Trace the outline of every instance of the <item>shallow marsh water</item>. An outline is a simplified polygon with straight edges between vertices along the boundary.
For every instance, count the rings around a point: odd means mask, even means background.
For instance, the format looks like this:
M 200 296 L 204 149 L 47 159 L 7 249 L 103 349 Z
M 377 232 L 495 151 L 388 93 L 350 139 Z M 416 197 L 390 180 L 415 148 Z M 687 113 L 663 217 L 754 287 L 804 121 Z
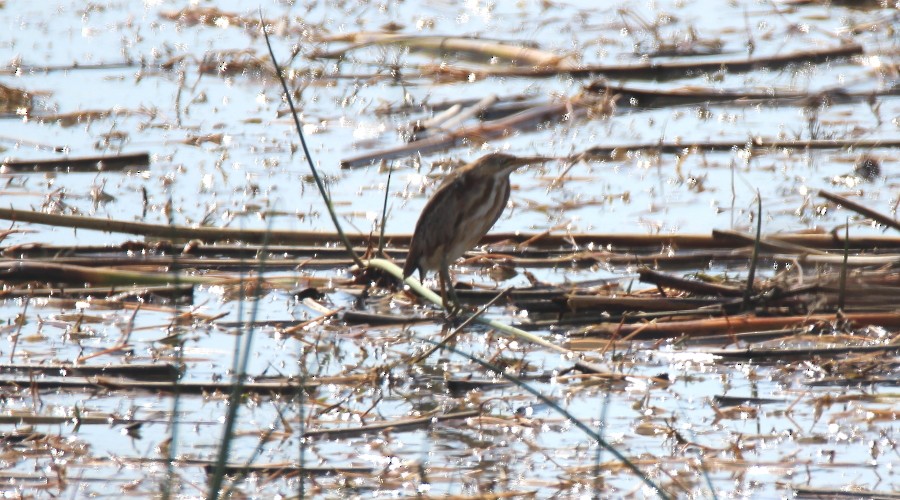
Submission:
M 267 66 L 264 41 L 251 23 L 258 13 L 244 2 L 108 2 L 0 3 L 0 46 L 7 55 L 0 83 L 35 93 L 34 107 L 2 117 L 1 155 L 19 160 L 147 151 L 151 166 L 132 172 L 25 174 L 5 172 L 5 207 L 163 224 L 331 231 L 331 224 L 305 165 L 277 81 L 254 70 L 231 72 L 233 51 L 246 51 Z M 855 42 L 865 47 L 864 56 L 746 73 L 719 72 L 663 81 L 611 81 L 649 89 L 694 87 L 771 92 L 884 92 L 898 85 L 897 12 L 888 5 L 856 9 L 840 5 L 751 2 L 631 2 L 597 9 L 592 2 L 279 2 L 262 5 L 278 57 L 294 69 L 305 133 L 346 227 L 364 234 L 377 229 L 388 177 L 383 165 L 340 170 L 346 157 L 402 143 L 405 125 L 431 112 L 378 114 L 378 108 L 524 93 L 538 103 L 575 95 L 588 79 L 511 77 L 443 81 L 421 74 L 420 63 L 477 67 L 477 62 L 392 47 L 365 47 L 338 61 L 312 58 L 312 52 L 341 46 L 312 41 L 315 36 L 399 26 L 404 33 L 477 36 L 528 44 L 590 64 L 639 64 L 663 49 L 718 51 L 695 59 L 789 53 Z M 373 468 L 305 479 L 303 492 L 322 497 L 507 494 L 572 497 L 653 496 L 645 486 L 558 414 L 521 389 L 509 386 L 453 393 L 447 380 L 494 379 L 495 375 L 459 356 L 438 353 L 421 365 L 388 367 L 441 334 L 440 321 L 412 327 L 315 324 L 298 339 L 271 327 L 256 328 L 248 371 L 256 381 L 279 376 L 358 376 L 356 383 L 325 383 L 301 406 L 291 394 L 249 396 L 244 400 L 230 463 L 298 464 L 302 415 L 310 429 L 349 426 L 464 408 L 483 409 L 482 416 L 418 430 L 309 441 L 302 450 L 305 465 Z M 629 379 L 605 383 L 564 377 L 573 360 L 474 327 L 459 338 L 459 350 L 513 366 L 523 375 L 553 375 L 531 383 L 594 428 L 675 496 L 788 497 L 799 487 L 850 487 L 896 492 L 896 394 L 889 385 L 870 387 L 808 386 L 823 372 L 818 360 L 794 364 L 722 363 L 667 340 L 604 353 L 601 360 Z M 603 160 L 553 162 L 514 173 L 511 205 L 495 231 L 653 234 L 708 233 L 714 229 L 754 230 L 757 192 L 763 200 L 764 232 L 833 231 L 855 215 L 815 197 L 819 188 L 839 192 L 895 217 L 900 191 L 896 147 L 867 150 L 780 151 L 749 156 L 743 150 L 683 155 L 633 153 Z M 204 496 L 208 479 L 201 462 L 215 458 L 227 404 L 220 396 L 170 396 L 118 390 L 7 390 L 1 407 L 11 428 L 50 436 L 38 451 L 8 443 L 3 474 L 7 494 L 82 496 L 127 494 L 152 497 L 166 490 L 183 497 Z M 388 202 L 387 233 L 408 233 L 450 161 L 468 161 L 492 149 L 565 158 L 596 145 L 734 139 L 900 139 L 900 98 L 888 95 L 866 101 L 810 106 L 730 103 L 635 109 L 621 103 L 606 117 L 561 119 L 485 143 L 395 160 Z M 199 286 L 190 308 L 219 322 L 173 326 L 173 316 L 186 308 L 104 309 L 101 301 L 6 300 L 1 306 L 9 325 L 0 353 L 18 363 L 68 362 L 114 345 L 129 330 L 133 361 L 158 362 L 174 359 L 173 334 L 184 342 L 185 382 L 230 378 L 236 346 L 247 334 L 220 322 L 304 320 L 321 314 L 294 297 L 310 277 L 347 278 L 346 268 L 290 271 L 296 286 L 270 290 L 257 301 L 244 300 L 226 286 Z M 134 237 L 21 223 L 3 244 L 116 245 Z M 633 266 L 532 269 L 536 279 L 554 283 L 600 279 L 637 287 Z M 242 495 L 263 498 L 295 496 L 301 489 L 297 476 L 270 477 L 260 472 L 235 485 Z M 371 311 L 411 312 L 410 298 L 379 291 L 362 304 Z M 321 301 L 330 309 L 361 307 L 355 291 L 336 286 Z M 882 170 L 869 181 L 853 174 L 862 156 L 876 157 Z M 721 396 L 771 398 L 774 403 L 724 407 L 714 398 Z M 496 282 L 478 267 L 460 269 L 460 280 L 493 287 Z M 489 311 L 498 320 L 525 320 L 529 312 L 502 305 Z M 851 235 L 882 235 L 885 229 L 854 218 Z M 60 115 L 96 110 L 112 113 L 69 125 Z M 197 7 L 221 9 L 210 24 L 191 21 Z M 18 414 L 65 417 L 56 423 L 14 422 Z M 717 263 L 701 272 L 741 274 L 744 268 Z M 164 464 L 172 445 L 183 460 L 172 474 Z M 530 281 L 521 273 L 499 284 L 526 287 Z M 896 331 L 871 328 L 872 338 L 896 338 Z M 214 61 L 221 71 L 201 74 L 202 61 Z M 565 327 L 536 332 L 559 341 Z M 91 362 L 122 362 L 122 355 L 107 355 Z M 94 412 L 111 423 L 86 423 Z M 178 411 L 174 440 L 170 425 L 172 411 Z

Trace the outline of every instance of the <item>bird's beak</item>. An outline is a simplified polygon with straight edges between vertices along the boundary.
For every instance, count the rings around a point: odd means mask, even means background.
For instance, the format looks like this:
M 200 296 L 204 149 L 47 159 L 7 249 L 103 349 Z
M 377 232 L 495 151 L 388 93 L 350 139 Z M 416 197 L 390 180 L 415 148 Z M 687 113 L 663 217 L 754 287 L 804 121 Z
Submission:
M 554 159 L 550 157 L 535 156 L 531 157 L 517 157 L 511 161 L 511 165 L 517 167 L 547 162 Z

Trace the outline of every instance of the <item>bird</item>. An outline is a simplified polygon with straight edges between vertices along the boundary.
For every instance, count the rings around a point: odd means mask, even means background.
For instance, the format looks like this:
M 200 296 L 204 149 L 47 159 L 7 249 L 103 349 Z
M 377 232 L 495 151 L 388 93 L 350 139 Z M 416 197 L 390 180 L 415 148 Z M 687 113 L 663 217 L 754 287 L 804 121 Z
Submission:
M 460 305 L 449 277 L 449 266 L 481 240 L 499 218 L 507 204 L 510 194 L 510 174 L 521 166 L 548 161 L 545 157 L 520 157 L 504 153 L 494 152 L 485 155 L 462 167 L 448 177 L 427 202 L 417 221 L 403 269 L 404 280 L 418 270 L 421 281 L 429 271 L 437 270 L 439 274 L 442 300 L 447 310 L 447 290 L 456 308 Z

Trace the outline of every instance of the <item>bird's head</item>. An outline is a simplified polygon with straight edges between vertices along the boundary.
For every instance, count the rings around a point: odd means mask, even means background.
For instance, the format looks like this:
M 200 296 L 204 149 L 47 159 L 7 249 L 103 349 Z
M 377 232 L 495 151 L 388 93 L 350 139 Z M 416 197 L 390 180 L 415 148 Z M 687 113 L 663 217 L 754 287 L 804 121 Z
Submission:
M 494 152 L 481 157 L 475 161 L 478 170 L 485 175 L 507 175 L 520 167 L 525 165 L 546 162 L 550 158 L 542 157 L 534 157 L 516 156 L 504 153 Z

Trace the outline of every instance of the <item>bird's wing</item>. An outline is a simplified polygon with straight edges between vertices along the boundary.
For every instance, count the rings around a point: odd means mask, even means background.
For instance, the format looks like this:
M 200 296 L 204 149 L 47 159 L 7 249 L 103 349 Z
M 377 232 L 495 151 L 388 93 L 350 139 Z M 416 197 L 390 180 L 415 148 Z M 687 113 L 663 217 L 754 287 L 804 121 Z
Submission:
M 439 260 L 425 265 L 419 261 L 423 258 L 430 259 L 446 252 L 446 246 L 459 239 L 460 219 L 462 213 L 459 209 L 465 204 L 466 192 L 466 187 L 461 176 L 456 176 L 452 179 L 443 183 L 425 205 L 416 225 L 407 260 L 404 266 L 404 275 L 408 275 L 418 268 L 435 269 L 440 265 Z

